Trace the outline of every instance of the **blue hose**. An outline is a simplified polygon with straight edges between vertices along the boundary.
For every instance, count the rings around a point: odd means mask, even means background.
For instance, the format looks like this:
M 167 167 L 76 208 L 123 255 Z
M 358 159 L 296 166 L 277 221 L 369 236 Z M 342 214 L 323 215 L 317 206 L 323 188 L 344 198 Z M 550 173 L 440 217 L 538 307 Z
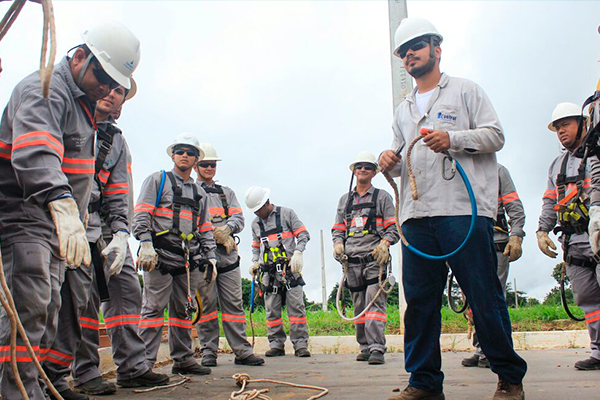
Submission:
M 438 256 L 427 254 L 409 244 L 405 246 L 412 252 L 424 258 L 432 260 L 444 260 L 451 257 L 461 251 L 472 235 L 475 225 L 477 217 L 477 206 L 474 193 L 468 177 L 461 166 L 458 161 L 454 159 L 456 162 L 457 169 L 464 183 L 468 193 L 471 205 L 472 211 L 470 226 L 467 235 L 461 244 L 453 251 L 447 254 Z
M 256 281 L 254 277 L 253 278 L 251 288 L 250 309 L 250 313 L 253 313 L 255 308 L 254 305 L 255 289 L 255 285 Z

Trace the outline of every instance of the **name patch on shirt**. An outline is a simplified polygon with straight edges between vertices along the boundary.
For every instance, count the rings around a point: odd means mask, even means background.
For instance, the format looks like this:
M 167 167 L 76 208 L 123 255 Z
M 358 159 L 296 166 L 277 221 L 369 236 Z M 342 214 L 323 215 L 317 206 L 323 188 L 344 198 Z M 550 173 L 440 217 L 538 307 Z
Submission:
M 437 115 L 437 120 L 440 121 L 447 123 L 455 124 L 457 120 L 457 116 L 455 115 L 445 113 L 440 111 Z

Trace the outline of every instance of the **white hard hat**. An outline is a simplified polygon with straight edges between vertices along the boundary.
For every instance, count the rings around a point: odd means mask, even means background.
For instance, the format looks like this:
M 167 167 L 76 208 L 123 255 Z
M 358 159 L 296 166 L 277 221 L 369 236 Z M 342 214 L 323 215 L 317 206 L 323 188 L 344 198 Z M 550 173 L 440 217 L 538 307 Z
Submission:
M 362 151 L 357 154 L 357 155 L 353 163 L 350 164 L 349 169 L 353 172 L 354 172 L 354 168 L 356 163 L 370 163 L 375 165 L 376 167 L 376 172 L 380 171 L 376 158 L 374 154 L 368 151 Z
M 266 203 L 269 198 L 270 194 L 270 189 L 257 186 L 254 186 L 247 189 L 245 196 L 245 202 L 247 207 L 251 212 L 255 212 L 261 208 Z
M 423 36 L 433 36 L 437 38 L 440 44 L 444 38 L 442 36 L 431 22 L 425 19 L 419 18 L 404 18 L 401 22 L 395 32 L 394 41 L 394 49 L 393 54 L 399 57 L 399 51 L 401 46 L 416 38 Z
M 571 117 L 581 117 L 582 113 L 581 107 L 576 104 L 568 102 L 563 102 L 558 104 L 555 108 L 552 113 L 552 120 L 548 125 L 548 129 L 555 132 L 556 130 L 553 124 L 557 121 L 564 118 Z M 585 120 L 587 121 L 588 117 L 584 115 Z
M 200 143 L 199 146 L 203 151 L 205 156 L 204 155 L 203 161 L 222 161 L 220 160 L 222 159 L 218 158 L 216 150 L 211 144 L 207 143 Z
M 133 77 L 130 77 L 131 87 L 132 88 L 128 89 L 127 93 L 124 99 L 124 101 L 130 100 L 132 98 L 136 95 L 137 91 L 137 85 Z
M 123 87 L 127 89 L 131 89 L 130 77 L 138 66 L 140 59 L 140 43 L 136 36 L 126 27 L 121 23 L 114 21 L 106 21 L 100 24 L 82 32 L 81 36 L 87 46 L 91 51 L 107 74 Z
M 177 135 L 177 136 L 173 143 L 167 148 L 167 154 L 172 157 L 174 147 L 178 145 L 187 145 L 196 148 L 199 152 L 199 161 L 204 158 L 204 151 L 200 148 L 198 139 L 194 134 L 185 132 Z

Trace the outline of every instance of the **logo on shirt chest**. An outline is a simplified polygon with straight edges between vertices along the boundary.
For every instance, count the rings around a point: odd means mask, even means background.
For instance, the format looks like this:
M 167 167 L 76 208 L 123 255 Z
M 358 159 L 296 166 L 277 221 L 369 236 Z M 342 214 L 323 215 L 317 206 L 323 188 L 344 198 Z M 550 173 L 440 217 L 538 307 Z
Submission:
M 457 116 L 440 111 L 440 112 L 437 113 L 437 120 L 446 123 L 455 124 L 457 120 Z

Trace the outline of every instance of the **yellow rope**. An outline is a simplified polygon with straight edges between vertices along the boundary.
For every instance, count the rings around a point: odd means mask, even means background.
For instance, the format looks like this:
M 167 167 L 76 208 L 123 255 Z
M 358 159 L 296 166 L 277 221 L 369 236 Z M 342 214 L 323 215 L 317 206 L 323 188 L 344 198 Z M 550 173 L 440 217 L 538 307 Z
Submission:
M 289 386 L 291 387 L 322 391 L 318 394 L 310 397 L 306 400 L 316 400 L 328 394 L 329 390 L 325 388 L 316 386 L 297 384 L 275 380 L 269 379 L 250 379 L 250 375 L 242 373 L 243 374 L 234 374 L 232 377 L 240 388 L 240 390 L 232 392 L 229 398 L 231 400 L 252 400 L 256 399 L 261 400 L 273 400 L 268 396 L 264 394 L 270 391 L 268 388 L 258 390 L 256 389 L 246 391 L 246 386 L 251 383 L 271 383 Z

